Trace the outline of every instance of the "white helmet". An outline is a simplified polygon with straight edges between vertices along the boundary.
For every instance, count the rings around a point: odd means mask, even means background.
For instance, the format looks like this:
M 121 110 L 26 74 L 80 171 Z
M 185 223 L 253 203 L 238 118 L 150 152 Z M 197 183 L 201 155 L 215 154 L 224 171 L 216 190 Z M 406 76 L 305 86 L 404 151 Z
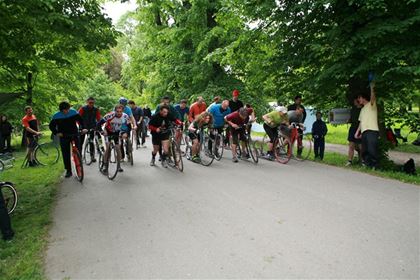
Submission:
M 283 106 L 278 106 L 276 107 L 275 108 L 275 109 L 277 112 L 281 112 L 285 114 L 286 112 L 287 114 L 287 108 Z

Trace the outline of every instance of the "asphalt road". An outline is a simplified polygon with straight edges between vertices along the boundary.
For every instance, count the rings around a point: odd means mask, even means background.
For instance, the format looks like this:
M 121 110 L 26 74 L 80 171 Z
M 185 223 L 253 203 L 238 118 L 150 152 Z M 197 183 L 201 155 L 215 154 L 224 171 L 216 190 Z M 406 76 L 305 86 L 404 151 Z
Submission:
M 342 169 L 309 162 L 299 163 L 292 160 L 287 166 L 262 160 L 257 166 L 242 160 L 237 165 L 226 159 L 207 168 L 187 161 L 183 175 L 176 170 L 149 166 L 150 149 L 136 151 L 134 167 L 125 166 L 125 171 L 112 181 L 99 174 L 96 165 L 86 168 L 86 177 L 82 185 L 71 179 L 66 179 L 60 187 L 45 265 L 47 276 L 52 279 L 91 279 L 164 278 L 413 278 L 419 279 L 420 199 L 420 187 Z

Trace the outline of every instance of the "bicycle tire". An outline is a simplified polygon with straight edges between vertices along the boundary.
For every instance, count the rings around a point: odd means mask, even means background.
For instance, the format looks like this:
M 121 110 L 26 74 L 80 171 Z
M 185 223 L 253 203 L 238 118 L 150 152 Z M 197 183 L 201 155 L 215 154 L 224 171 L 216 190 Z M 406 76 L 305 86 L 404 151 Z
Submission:
M 256 148 L 254 146 L 252 142 L 251 144 L 251 139 L 249 139 L 246 141 L 246 145 L 247 151 L 251 158 L 254 164 L 257 164 L 258 162 L 258 152 Z
M 224 140 L 221 134 L 217 133 L 216 133 L 214 137 L 214 139 L 210 140 L 214 143 L 213 144 L 212 152 L 216 161 L 220 161 L 222 159 L 224 150 Z
M 84 160 L 86 165 L 88 166 L 92 164 L 93 160 L 92 155 L 90 144 L 91 144 L 90 141 L 88 141 L 84 148 L 83 155 Z
M 57 163 L 59 159 L 60 155 L 60 152 L 57 146 L 54 142 L 48 142 L 38 145 L 35 149 L 34 156 L 36 161 L 41 165 L 45 166 L 49 166 Z
M 110 180 L 114 180 L 116 177 L 118 173 L 118 171 L 120 167 L 119 153 L 117 150 L 118 148 L 119 147 L 113 144 L 110 144 L 110 148 L 108 162 L 108 179 Z M 115 170 L 112 170 L 110 173 L 109 167 L 111 166 L 111 162 L 114 166 L 115 164 Z
M 192 158 L 192 154 L 191 156 L 192 150 L 192 148 L 190 144 L 189 137 L 187 136 L 185 136 L 185 147 L 184 156 L 189 160 L 193 159 Z
M 9 214 L 13 213 L 16 208 L 17 204 L 18 198 L 17 192 L 13 185 L 8 183 L 2 183 L 0 186 L 0 191 L 2 192 L 4 200 L 4 204 Z
M 72 158 L 74 166 L 75 175 L 76 179 L 80 182 L 82 182 L 84 178 L 84 174 L 83 163 L 82 158 L 78 149 L 74 147 L 72 147 Z
M 312 139 L 310 134 L 304 134 L 302 137 L 302 150 L 300 154 L 301 155 L 298 155 L 297 142 L 297 140 L 294 141 L 293 146 L 293 153 L 294 157 L 293 158 L 298 161 L 304 161 L 308 159 L 311 153 L 312 149 Z
M 176 168 L 181 172 L 183 172 L 183 164 L 182 155 L 180 147 L 176 141 L 175 139 L 172 139 L 171 143 L 172 157 Z
M 213 152 L 209 150 L 208 145 L 210 138 L 207 134 L 199 136 L 201 139 L 199 149 L 199 153 L 201 161 L 199 162 L 204 166 L 209 166 L 213 163 L 214 159 L 214 157 L 212 153 Z
M 101 152 L 99 155 L 98 166 L 100 172 L 102 172 L 104 164 L 104 156 Z
M 5 170 L 5 166 L 4 162 L 0 159 L 0 172 L 4 171 Z
M 287 164 L 290 160 L 292 156 L 292 150 L 291 145 L 289 140 L 282 137 L 275 139 L 273 146 L 273 149 L 276 160 L 278 162 L 283 164 Z

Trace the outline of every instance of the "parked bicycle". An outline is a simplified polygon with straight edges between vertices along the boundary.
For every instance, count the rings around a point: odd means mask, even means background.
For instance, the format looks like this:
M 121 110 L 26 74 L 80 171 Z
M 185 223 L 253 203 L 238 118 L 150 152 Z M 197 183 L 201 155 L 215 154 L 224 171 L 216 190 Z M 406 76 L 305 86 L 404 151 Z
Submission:
M 0 172 L 13 167 L 15 159 L 12 153 L 4 153 L 0 154 Z
M 48 142 L 39 144 L 39 137 L 35 136 L 35 146 L 33 150 L 34 150 L 34 159 L 37 164 L 45 166 L 49 166 L 57 163 L 59 159 L 60 155 L 60 152 L 57 144 L 53 141 Z M 29 155 L 27 155 L 24 159 L 21 167 L 24 168 L 29 166 Z
M 0 191 L 2 192 L 5 205 L 8 212 L 10 215 L 16 208 L 18 200 L 18 196 L 15 188 L 12 182 L 0 182 Z

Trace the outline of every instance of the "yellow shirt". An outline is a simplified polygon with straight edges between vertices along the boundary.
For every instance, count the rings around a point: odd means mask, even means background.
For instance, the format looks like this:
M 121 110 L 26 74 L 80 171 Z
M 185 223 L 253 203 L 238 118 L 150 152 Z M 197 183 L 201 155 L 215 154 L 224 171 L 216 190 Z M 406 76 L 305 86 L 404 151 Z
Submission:
M 379 131 L 378 122 L 377 108 L 376 101 L 372 106 L 371 101 L 362 107 L 359 117 L 360 125 L 362 134 L 365 131 L 370 130 L 375 131 Z

